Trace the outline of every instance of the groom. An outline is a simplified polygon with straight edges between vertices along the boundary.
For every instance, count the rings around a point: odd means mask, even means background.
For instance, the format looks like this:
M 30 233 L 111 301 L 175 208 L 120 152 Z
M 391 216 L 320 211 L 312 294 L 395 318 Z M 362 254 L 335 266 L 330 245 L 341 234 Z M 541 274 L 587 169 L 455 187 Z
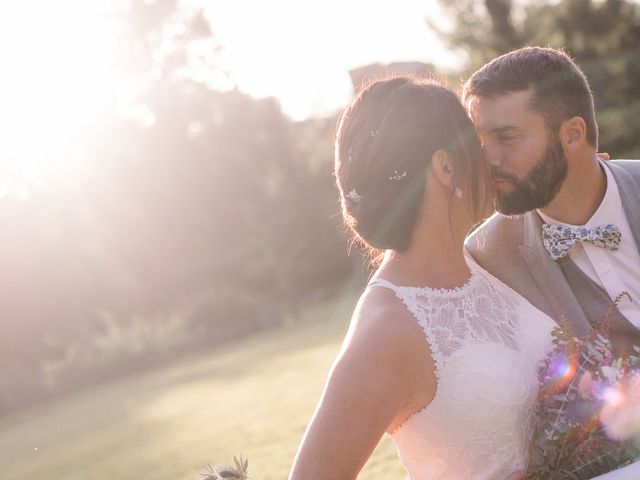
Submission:
M 557 320 L 566 318 L 574 336 L 584 336 L 591 324 L 601 321 L 617 297 L 617 306 L 610 316 L 611 334 L 614 350 L 620 352 L 640 343 L 640 161 L 629 160 L 603 161 L 597 156 L 598 134 L 592 96 L 586 77 L 564 52 L 548 48 L 527 47 L 496 58 L 473 74 L 464 87 L 463 100 L 474 122 L 495 175 L 497 212 L 467 239 L 466 247 L 481 266 L 525 297 L 535 306 Z

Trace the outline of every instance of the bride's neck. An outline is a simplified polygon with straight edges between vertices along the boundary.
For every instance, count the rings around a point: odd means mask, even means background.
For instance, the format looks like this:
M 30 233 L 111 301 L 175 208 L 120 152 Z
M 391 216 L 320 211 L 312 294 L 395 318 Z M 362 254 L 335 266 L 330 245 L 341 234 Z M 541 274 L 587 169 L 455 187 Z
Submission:
M 402 252 L 387 251 L 381 269 L 381 275 L 388 277 L 396 277 L 397 281 L 406 285 L 418 285 L 436 288 L 451 288 L 464 283 L 468 279 L 469 271 L 464 258 L 463 250 L 464 238 L 470 226 L 457 223 L 448 214 L 441 211 L 433 213 L 426 211 L 414 232 L 411 244 L 408 249 Z

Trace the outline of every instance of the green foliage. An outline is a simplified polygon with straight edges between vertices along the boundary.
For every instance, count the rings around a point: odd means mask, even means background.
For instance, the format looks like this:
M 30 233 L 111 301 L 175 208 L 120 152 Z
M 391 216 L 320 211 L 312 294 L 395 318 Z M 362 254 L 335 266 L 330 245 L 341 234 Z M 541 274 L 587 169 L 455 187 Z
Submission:
M 94 382 L 118 372 L 135 370 L 188 345 L 200 349 L 276 323 L 296 320 L 306 299 L 325 295 L 349 273 L 353 264 L 346 259 L 347 243 L 339 227 L 337 196 L 331 171 L 334 119 L 293 123 L 282 113 L 275 98 L 255 99 L 235 89 L 216 90 L 192 72 L 204 70 L 223 79 L 226 75 L 216 65 L 218 46 L 203 13 L 174 0 L 133 0 L 116 13 L 121 32 L 119 58 L 130 74 L 139 79 L 139 91 L 128 106 L 138 117 L 115 103 L 96 119 L 95 134 L 77 149 L 88 159 L 77 184 L 63 190 L 45 186 L 34 193 L 28 202 L 4 198 L 0 210 L 4 246 L 0 260 L 6 274 L 0 281 L 3 296 L 0 307 L 0 413 L 39 400 L 52 393 Z M 99 312 L 106 312 L 116 320 L 106 326 Z
M 454 19 L 454 26 L 448 30 L 431 24 L 451 48 L 461 49 L 468 53 L 469 61 L 466 71 L 467 76 L 484 63 L 499 55 L 526 45 L 548 46 L 565 49 L 583 69 L 589 79 L 594 95 L 600 132 L 600 150 L 610 152 L 613 158 L 640 158 L 640 145 L 637 140 L 640 136 L 640 91 L 637 87 L 640 81 L 640 6 L 637 2 L 617 0 L 562 0 L 555 2 L 538 1 L 521 3 L 508 0 L 460 1 L 441 0 L 441 3 Z

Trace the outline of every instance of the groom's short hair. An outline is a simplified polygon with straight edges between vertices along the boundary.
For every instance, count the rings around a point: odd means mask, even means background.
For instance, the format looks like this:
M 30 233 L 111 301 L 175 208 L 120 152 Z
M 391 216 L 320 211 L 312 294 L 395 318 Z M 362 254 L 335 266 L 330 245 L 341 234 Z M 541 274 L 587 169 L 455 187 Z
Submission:
M 533 110 L 538 112 L 544 117 L 548 129 L 553 133 L 557 133 L 563 121 L 576 116 L 582 117 L 586 124 L 586 138 L 591 146 L 598 148 L 598 132 L 594 108 L 593 96 L 585 75 L 565 52 L 553 48 L 525 47 L 500 56 L 488 63 L 474 73 L 465 84 L 463 91 L 463 103 L 467 106 L 471 97 L 494 97 L 513 92 L 534 89 L 530 104 Z

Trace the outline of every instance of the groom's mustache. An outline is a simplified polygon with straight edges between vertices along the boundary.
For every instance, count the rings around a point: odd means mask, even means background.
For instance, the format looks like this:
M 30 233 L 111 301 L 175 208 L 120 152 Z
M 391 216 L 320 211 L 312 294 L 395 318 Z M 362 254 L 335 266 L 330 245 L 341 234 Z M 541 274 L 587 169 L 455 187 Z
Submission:
M 506 181 L 510 182 L 514 184 L 518 184 L 519 183 L 519 179 L 514 175 L 506 172 L 495 169 L 493 169 L 493 181 Z

